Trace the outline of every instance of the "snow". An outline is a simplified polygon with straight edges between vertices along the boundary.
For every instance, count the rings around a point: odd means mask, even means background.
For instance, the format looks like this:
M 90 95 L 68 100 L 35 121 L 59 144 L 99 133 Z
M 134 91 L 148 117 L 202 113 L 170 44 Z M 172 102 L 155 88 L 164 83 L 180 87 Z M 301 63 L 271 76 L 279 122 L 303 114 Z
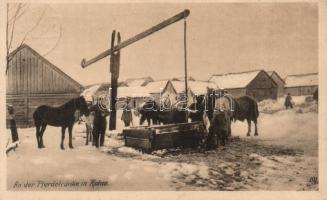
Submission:
M 192 92 L 196 95 L 206 94 L 207 92 L 207 88 L 218 89 L 218 87 L 215 82 L 201 81 L 191 81 L 193 82 L 188 82 L 188 84 Z
M 144 86 L 150 94 L 153 93 L 160 93 L 160 91 L 162 91 L 166 86 L 168 82 L 168 80 L 163 80 L 159 81 L 150 82 L 145 86 Z
M 92 98 L 101 86 L 101 84 L 97 84 L 95 85 L 94 85 L 84 90 L 81 94 L 82 97 L 83 95 L 86 101 L 90 101 L 94 100 Z
M 294 75 L 290 75 L 285 78 L 285 87 L 290 87 L 307 86 L 314 86 L 318 85 L 318 73 L 311 73 L 313 74 L 308 74 Z
M 158 150 L 153 155 L 143 153 L 135 149 L 125 146 L 120 134 L 123 128 L 120 118 L 121 112 L 117 113 L 117 131 L 108 131 L 104 148 L 98 149 L 90 145 L 86 147 L 84 124 L 75 124 L 73 131 L 73 141 L 74 149 L 68 149 L 68 136 L 65 141 L 66 150 L 59 150 L 61 132 L 60 128 L 48 126 L 44 135 L 45 149 L 38 149 L 36 144 L 34 128 L 18 129 L 21 145 L 14 151 L 9 152 L 7 159 L 8 188 L 12 190 L 15 181 L 24 182 L 28 181 L 33 182 L 40 180 L 45 181 L 85 181 L 91 179 L 109 180 L 109 186 L 94 188 L 90 187 L 69 189 L 74 190 L 150 190 L 154 191 L 163 190 L 299 190 L 316 190 L 318 186 L 314 185 L 307 186 L 310 177 L 318 176 L 318 117 L 317 112 L 311 111 L 300 113 L 296 110 L 318 105 L 305 102 L 305 97 L 295 97 L 294 100 L 299 107 L 292 110 L 286 110 L 280 105 L 283 99 L 262 104 L 260 109 L 266 108 L 268 110 L 278 108 L 276 112 L 270 113 L 261 112 L 258 121 L 259 136 L 253 137 L 253 124 L 251 137 L 246 137 L 247 123 L 243 122 L 232 123 L 232 135 L 241 139 L 232 141 L 225 147 L 220 147 L 215 151 L 199 152 L 195 150 L 188 153 L 183 153 L 176 150 L 174 154 L 169 154 L 169 150 Z M 277 152 L 281 147 L 304 153 L 299 155 L 281 155 L 271 152 Z M 53 190 L 67 190 L 67 188 L 49 188 Z M 133 116 L 134 124 L 138 123 L 138 118 Z M 43 190 L 31 188 L 26 190 Z M 8 136 L 11 130 L 7 130 Z
M 140 86 L 136 86 L 132 87 L 118 87 L 117 96 L 118 98 L 129 97 L 150 97 L 150 93 L 148 91 L 146 87 Z
M 230 89 L 235 88 L 243 88 L 247 86 L 258 74 L 261 71 L 259 70 L 255 71 L 245 72 L 235 73 L 221 74 L 217 75 L 213 75 L 209 80 L 210 81 L 215 82 L 218 87 L 221 88 L 226 88 Z

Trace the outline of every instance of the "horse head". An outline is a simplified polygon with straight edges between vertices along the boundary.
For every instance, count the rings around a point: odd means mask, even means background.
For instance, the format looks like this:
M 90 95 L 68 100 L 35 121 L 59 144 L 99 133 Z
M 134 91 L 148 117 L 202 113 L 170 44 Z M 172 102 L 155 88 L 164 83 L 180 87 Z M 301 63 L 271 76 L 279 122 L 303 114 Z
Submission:
M 84 97 L 83 96 L 79 96 L 81 97 L 78 97 L 75 101 L 76 108 L 79 110 L 81 115 L 83 115 L 88 116 L 90 112 L 88 106 L 88 105 Z

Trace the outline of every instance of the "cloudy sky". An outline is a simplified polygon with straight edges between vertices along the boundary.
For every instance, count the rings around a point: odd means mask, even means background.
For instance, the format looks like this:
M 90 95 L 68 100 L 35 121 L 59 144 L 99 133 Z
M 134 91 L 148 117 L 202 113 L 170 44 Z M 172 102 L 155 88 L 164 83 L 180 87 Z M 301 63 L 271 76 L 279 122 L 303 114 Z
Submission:
M 41 14 L 45 12 L 44 16 L 39 26 L 30 33 L 25 42 L 42 54 L 46 54 L 46 58 L 82 84 L 85 85 L 109 80 L 109 57 L 84 69 L 79 66 L 82 58 L 90 59 L 109 47 L 112 30 L 120 31 L 124 40 L 182 11 L 186 8 L 192 11 L 187 19 L 187 43 L 189 75 L 197 79 L 206 80 L 213 74 L 245 71 L 255 69 L 276 70 L 283 77 L 289 74 L 313 72 L 318 72 L 318 9 L 316 4 L 302 3 L 256 3 L 240 4 L 221 3 L 173 4 L 149 4 L 140 3 L 136 4 L 126 3 L 124 4 L 64 4 L 30 5 L 26 16 L 21 17 L 17 23 L 17 31 L 14 44 L 18 44 L 28 27 L 33 27 Z M 183 76 L 184 71 L 183 48 L 183 22 L 180 21 L 126 48 L 121 51 L 121 63 L 120 80 L 134 77 L 151 76 L 155 79 L 161 79 L 178 76 Z M 56 45 L 59 35 L 61 40 Z M 55 49 L 49 52 L 54 45 Z

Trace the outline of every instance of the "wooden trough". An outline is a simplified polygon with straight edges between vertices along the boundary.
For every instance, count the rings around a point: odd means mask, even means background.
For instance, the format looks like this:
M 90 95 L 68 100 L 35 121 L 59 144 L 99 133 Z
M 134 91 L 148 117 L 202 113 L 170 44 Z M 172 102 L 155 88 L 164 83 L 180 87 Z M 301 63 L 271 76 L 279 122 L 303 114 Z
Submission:
M 150 126 L 144 126 L 132 127 L 128 129 L 124 129 L 123 133 L 125 141 L 125 146 L 136 148 L 141 150 L 145 152 L 150 152 L 154 150 L 179 147 L 183 148 L 188 147 L 196 147 L 200 145 L 203 139 L 207 134 L 205 126 L 202 122 L 193 122 L 191 123 L 184 123 L 164 125 Z

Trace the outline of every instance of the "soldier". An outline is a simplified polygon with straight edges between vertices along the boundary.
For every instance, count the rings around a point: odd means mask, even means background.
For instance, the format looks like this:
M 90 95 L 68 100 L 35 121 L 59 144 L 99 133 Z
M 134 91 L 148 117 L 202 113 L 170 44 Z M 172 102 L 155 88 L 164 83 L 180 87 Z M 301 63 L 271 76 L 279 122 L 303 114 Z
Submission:
M 12 143 L 17 142 L 15 141 L 19 141 L 19 140 L 16 124 L 15 119 L 14 110 L 12 105 L 8 105 L 8 108 L 7 106 L 9 116 L 10 126 L 12 138 Z
M 95 104 L 97 105 L 93 105 L 90 109 L 90 112 L 94 112 L 93 131 L 93 136 L 94 136 L 93 140 L 93 144 L 98 148 L 102 146 L 104 146 L 105 134 L 106 129 L 107 125 L 106 117 L 110 114 L 109 113 L 107 110 L 103 109 L 102 110 L 98 104 Z
M 211 148 L 215 148 L 218 146 L 219 140 L 222 145 L 225 145 L 228 141 L 228 136 L 230 132 L 230 117 L 231 107 L 229 98 L 226 95 L 226 91 L 222 90 L 218 95 L 218 97 L 215 101 L 215 106 L 212 119 L 210 123 L 208 139 L 208 147 Z
M 125 127 L 126 127 L 130 126 L 131 122 L 133 126 L 133 119 L 132 115 L 131 106 L 129 105 L 130 101 L 130 98 L 127 98 L 126 100 L 126 104 L 125 104 L 121 118 L 121 119 L 124 123 Z
M 290 106 L 291 110 L 293 107 L 292 101 L 292 98 L 290 94 L 291 93 L 288 93 L 285 99 L 285 103 L 284 104 L 287 110 Z

